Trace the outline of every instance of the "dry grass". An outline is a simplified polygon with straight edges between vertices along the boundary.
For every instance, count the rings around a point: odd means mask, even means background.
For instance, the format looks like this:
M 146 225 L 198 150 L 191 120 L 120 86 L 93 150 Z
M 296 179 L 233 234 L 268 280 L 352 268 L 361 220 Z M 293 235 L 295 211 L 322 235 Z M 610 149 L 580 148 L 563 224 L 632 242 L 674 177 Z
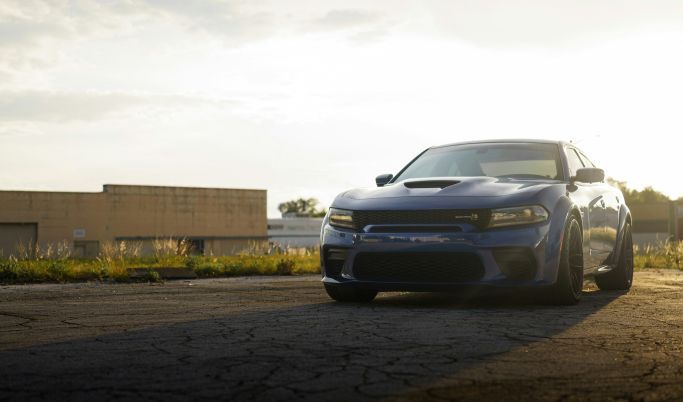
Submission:
M 153 242 L 153 256 L 141 257 L 142 244 L 138 242 L 106 242 L 101 245 L 99 255 L 94 259 L 82 259 L 72 258 L 66 243 L 62 244 L 49 245 L 43 250 L 24 246 L 18 257 L 0 259 L 0 283 L 63 282 L 73 282 L 94 280 L 107 281 L 130 281 L 127 267 L 150 268 L 150 275 L 147 280 L 160 280 L 152 268 L 165 267 L 190 268 L 200 277 L 213 277 L 259 275 L 293 275 L 320 272 L 320 261 L 317 249 L 279 249 L 256 244 L 236 255 L 228 256 L 190 256 L 190 243 L 184 240 L 170 239 L 161 239 Z
M 39 244 L 19 242 L 16 246 L 16 258 L 19 260 L 63 260 L 68 259 L 71 255 L 71 249 L 68 242 L 65 239 L 64 241 L 55 243 L 49 243 L 43 249 Z
M 668 242 L 660 242 L 654 245 L 649 245 L 643 248 L 635 247 L 634 263 L 635 269 L 650 268 L 658 268 L 683 269 L 683 241 L 670 241 Z

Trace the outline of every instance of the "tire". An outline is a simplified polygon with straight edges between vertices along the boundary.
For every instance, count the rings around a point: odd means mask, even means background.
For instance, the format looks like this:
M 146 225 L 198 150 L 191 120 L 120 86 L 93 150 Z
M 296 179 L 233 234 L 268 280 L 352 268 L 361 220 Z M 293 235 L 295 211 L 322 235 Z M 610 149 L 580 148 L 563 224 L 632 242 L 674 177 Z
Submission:
M 583 241 L 581 228 L 576 218 L 572 215 L 565 226 L 565 232 L 563 237 L 557 281 L 546 292 L 545 299 L 548 303 L 558 305 L 573 305 L 579 302 L 581 298 L 583 285 Z
M 325 284 L 324 286 L 327 293 L 331 298 L 338 302 L 361 303 L 371 302 L 376 296 L 378 292 L 376 290 L 356 288 L 354 287 L 348 287 L 332 286 Z
M 624 231 L 621 250 L 620 250 L 618 262 L 615 268 L 606 273 L 595 277 L 596 284 L 600 290 L 627 290 L 631 288 L 633 277 L 633 244 L 631 226 L 628 222 L 624 227 Z

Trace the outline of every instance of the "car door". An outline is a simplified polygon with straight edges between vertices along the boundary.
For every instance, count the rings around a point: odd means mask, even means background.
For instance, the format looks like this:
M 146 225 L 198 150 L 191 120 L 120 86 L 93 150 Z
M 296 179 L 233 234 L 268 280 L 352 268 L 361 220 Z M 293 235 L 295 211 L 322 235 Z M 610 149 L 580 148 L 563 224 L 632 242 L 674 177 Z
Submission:
M 573 186 L 569 186 L 568 190 L 571 199 L 579 206 L 582 218 L 583 234 L 584 268 L 589 269 L 600 265 L 605 258 L 602 246 L 599 241 L 599 235 L 595 235 L 602 231 L 605 225 L 605 221 L 603 191 L 599 183 L 585 183 L 575 182 Z M 565 146 L 565 154 L 570 176 L 575 176 L 578 169 L 586 167 L 575 148 L 570 146 Z
M 619 223 L 619 213 L 621 206 L 621 201 L 618 192 L 608 184 L 604 183 L 595 183 L 600 190 L 602 196 L 600 202 L 603 209 L 603 225 L 598 233 L 594 233 L 595 240 L 594 241 L 596 247 L 605 259 L 599 263 L 603 264 L 611 252 L 615 249 L 616 245 L 617 235 Z M 582 161 L 586 166 L 593 167 L 597 167 L 591 160 L 587 158 L 583 152 L 578 151 Z

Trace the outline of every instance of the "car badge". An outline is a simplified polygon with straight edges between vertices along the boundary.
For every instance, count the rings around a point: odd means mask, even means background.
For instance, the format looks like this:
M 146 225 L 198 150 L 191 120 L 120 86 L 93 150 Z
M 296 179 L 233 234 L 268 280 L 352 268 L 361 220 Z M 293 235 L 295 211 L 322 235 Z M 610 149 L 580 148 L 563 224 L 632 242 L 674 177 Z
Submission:
M 456 220 L 467 219 L 474 221 L 478 220 L 479 218 L 478 214 L 476 213 L 471 213 L 473 214 L 465 215 L 455 215 L 454 217 Z

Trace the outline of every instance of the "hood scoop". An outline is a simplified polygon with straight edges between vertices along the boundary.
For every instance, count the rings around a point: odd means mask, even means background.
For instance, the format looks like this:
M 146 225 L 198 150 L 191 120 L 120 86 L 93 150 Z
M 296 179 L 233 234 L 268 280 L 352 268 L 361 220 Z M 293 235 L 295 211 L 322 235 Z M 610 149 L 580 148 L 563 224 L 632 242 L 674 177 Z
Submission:
M 414 181 L 404 182 L 404 186 L 411 189 L 418 188 L 422 189 L 433 188 L 437 188 L 441 189 L 460 183 L 460 181 L 454 180 L 420 180 L 418 181 Z

